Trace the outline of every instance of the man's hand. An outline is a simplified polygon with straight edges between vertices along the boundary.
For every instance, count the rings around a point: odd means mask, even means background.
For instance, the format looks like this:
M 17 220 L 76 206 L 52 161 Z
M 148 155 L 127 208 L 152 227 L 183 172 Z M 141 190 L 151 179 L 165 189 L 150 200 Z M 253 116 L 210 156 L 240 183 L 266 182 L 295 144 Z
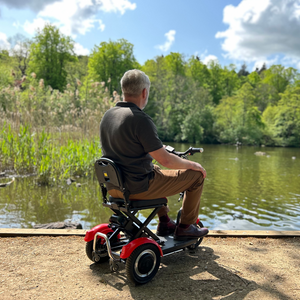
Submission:
M 194 171 L 199 171 L 203 174 L 203 178 L 206 178 L 206 170 L 198 163 L 194 162 L 195 166 L 194 166 L 190 169 L 196 170 Z

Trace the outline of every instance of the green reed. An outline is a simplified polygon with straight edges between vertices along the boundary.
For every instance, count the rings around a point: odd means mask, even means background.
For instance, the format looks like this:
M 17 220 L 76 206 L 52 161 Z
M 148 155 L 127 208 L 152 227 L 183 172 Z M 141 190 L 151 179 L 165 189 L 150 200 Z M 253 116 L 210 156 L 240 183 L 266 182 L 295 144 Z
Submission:
M 20 126 L 19 131 L 13 130 L 10 125 L 4 124 L 0 134 L 0 167 L 2 170 L 7 169 L 12 169 L 19 174 L 38 174 L 36 182 L 40 184 L 50 184 L 72 176 L 88 176 L 93 173 L 94 161 L 101 156 L 100 142 L 97 138 L 90 140 L 86 139 L 82 140 L 74 140 L 71 138 L 65 139 L 63 145 L 57 137 L 57 134 L 43 132 L 37 133 L 29 126 Z

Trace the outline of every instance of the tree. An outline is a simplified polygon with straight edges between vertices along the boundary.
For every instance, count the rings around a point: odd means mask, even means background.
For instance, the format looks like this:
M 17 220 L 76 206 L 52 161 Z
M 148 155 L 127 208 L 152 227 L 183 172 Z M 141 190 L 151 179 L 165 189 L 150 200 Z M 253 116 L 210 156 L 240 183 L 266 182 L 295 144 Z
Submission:
M 184 71 L 185 62 L 182 54 L 178 53 L 171 52 L 170 54 L 165 57 L 167 68 L 172 75 L 176 76 L 181 75 L 181 76 L 185 76 L 185 69 Z
M 106 83 L 111 94 L 115 91 L 119 93 L 121 92 L 120 81 L 121 78 L 126 71 L 136 68 L 140 68 L 133 54 L 133 45 L 124 39 L 120 39 L 115 42 L 112 41 L 100 43 L 100 46 L 95 46 L 90 57 L 88 66 L 90 78 L 98 81 Z
M 257 144 L 261 143 L 263 134 L 264 124 L 261 118 L 261 112 L 254 105 L 255 98 L 253 94 L 253 88 L 249 83 L 245 83 L 235 96 L 231 97 L 223 98 L 216 109 L 217 119 L 216 126 L 219 132 L 220 142 L 224 143 L 232 143 L 239 141 L 246 144 Z
M 210 74 L 208 70 L 207 66 L 200 61 L 199 57 L 191 56 L 192 57 L 188 60 L 187 67 L 187 75 L 191 77 L 200 87 L 208 87 L 209 80 L 210 78 Z
M 224 67 L 223 72 L 223 84 L 224 94 L 230 97 L 231 95 L 232 97 L 233 93 L 239 89 L 241 84 L 240 80 L 236 72 L 235 71 L 235 67 L 234 65 L 230 65 L 231 69 Z
M 264 62 L 261 68 L 261 70 L 260 68 L 259 71 L 257 67 L 257 73 L 260 75 L 266 70 L 267 70 L 266 62 L 265 64 Z
M 33 41 L 20 34 L 17 34 L 13 37 L 8 39 L 11 45 L 11 48 L 10 53 L 13 58 L 14 64 L 20 73 L 21 77 L 27 75 L 27 70 L 29 63 L 30 49 L 32 42 Z
M 275 87 L 277 93 L 284 93 L 285 90 L 288 85 L 294 83 L 295 79 L 296 79 L 298 74 L 297 70 L 291 67 L 287 68 L 281 65 L 273 65 L 267 70 L 263 72 L 263 83 L 266 83 Z
M 224 76 L 223 75 L 223 70 L 221 66 L 218 62 L 211 60 L 208 66 L 210 74 L 209 88 L 215 104 L 218 104 L 219 102 L 222 98 L 224 94 L 223 83 Z
M 280 94 L 281 99 L 278 103 L 278 105 L 270 106 L 264 111 L 263 117 L 265 121 L 269 127 L 269 132 L 271 136 L 275 141 L 277 145 L 284 146 L 293 146 L 300 147 L 300 87 L 288 87 L 283 94 Z
M 249 75 L 249 72 L 247 70 L 247 65 L 244 63 L 241 67 L 241 68 L 238 73 L 238 75 L 239 77 L 244 76 L 244 77 Z
M 34 42 L 32 43 L 31 48 L 29 68 L 29 72 L 35 72 L 37 79 L 43 79 L 46 86 L 50 85 L 53 89 L 57 89 L 63 91 L 67 83 L 67 75 L 66 66 L 68 62 L 76 61 L 77 59 L 74 53 L 74 43 L 71 38 L 60 33 L 59 29 L 49 23 L 42 30 L 38 30 L 34 38 Z
M 248 75 L 248 81 L 252 86 L 253 87 L 255 88 L 260 81 L 261 81 L 261 77 L 259 75 L 256 71 L 253 72 Z

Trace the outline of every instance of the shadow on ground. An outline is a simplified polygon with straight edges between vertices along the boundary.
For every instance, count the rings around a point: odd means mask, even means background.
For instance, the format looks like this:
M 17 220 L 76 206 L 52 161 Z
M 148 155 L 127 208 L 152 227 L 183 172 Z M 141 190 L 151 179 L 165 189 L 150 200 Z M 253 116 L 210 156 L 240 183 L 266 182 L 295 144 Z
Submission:
M 260 289 L 272 295 L 274 292 L 274 299 L 290 300 L 291 298 L 274 290 L 271 286 L 260 284 L 242 277 L 238 270 L 232 269 L 220 264 L 216 261 L 219 257 L 215 255 L 213 249 L 208 247 L 202 247 L 193 253 L 187 251 L 175 254 L 162 258 L 160 269 L 152 281 L 145 285 L 135 286 L 127 280 L 126 273 L 122 264 L 119 271 L 115 273 L 110 273 L 109 266 L 92 264 L 91 268 L 93 272 L 93 276 L 99 276 L 100 281 L 108 285 L 116 290 L 116 294 L 121 293 L 125 287 L 129 287 L 132 298 L 137 299 L 175 299 L 179 298 L 188 299 L 224 299 L 228 300 L 237 299 L 243 299 L 251 292 Z M 259 266 L 252 265 L 254 268 Z

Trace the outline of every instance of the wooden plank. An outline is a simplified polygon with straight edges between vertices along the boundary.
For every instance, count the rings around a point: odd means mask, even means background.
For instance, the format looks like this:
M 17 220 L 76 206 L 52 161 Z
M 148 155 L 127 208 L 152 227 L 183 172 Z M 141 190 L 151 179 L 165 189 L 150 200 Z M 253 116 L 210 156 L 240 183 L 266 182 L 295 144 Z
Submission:
M 28 236 L 41 236 L 45 235 L 50 236 L 68 236 L 72 235 L 79 236 L 84 236 L 87 230 L 75 229 L 44 229 L 10 228 L 0 228 L 0 237 Z M 275 237 L 273 238 L 282 237 L 300 237 L 300 231 L 255 231 L 251 230 L 247 231 L 241 230 L 210 230 L 208 236 L 211 237 Z
M 271 230 L 267 231 L 251 230 L 246 231 L 244 230 L 210 230 L 208 236 L 215 237 L 295 237 L 300 236 L 300 231 L 275 231 Z
M 8 228 L 0 228 L 0 237 L 7 237 L 28 236 L 41 236 L 45 235 L 50 236 L 68 236 L 73 235 L 80 236 L 84 236 L 87 230 L 77 229 L 38 229 Z

